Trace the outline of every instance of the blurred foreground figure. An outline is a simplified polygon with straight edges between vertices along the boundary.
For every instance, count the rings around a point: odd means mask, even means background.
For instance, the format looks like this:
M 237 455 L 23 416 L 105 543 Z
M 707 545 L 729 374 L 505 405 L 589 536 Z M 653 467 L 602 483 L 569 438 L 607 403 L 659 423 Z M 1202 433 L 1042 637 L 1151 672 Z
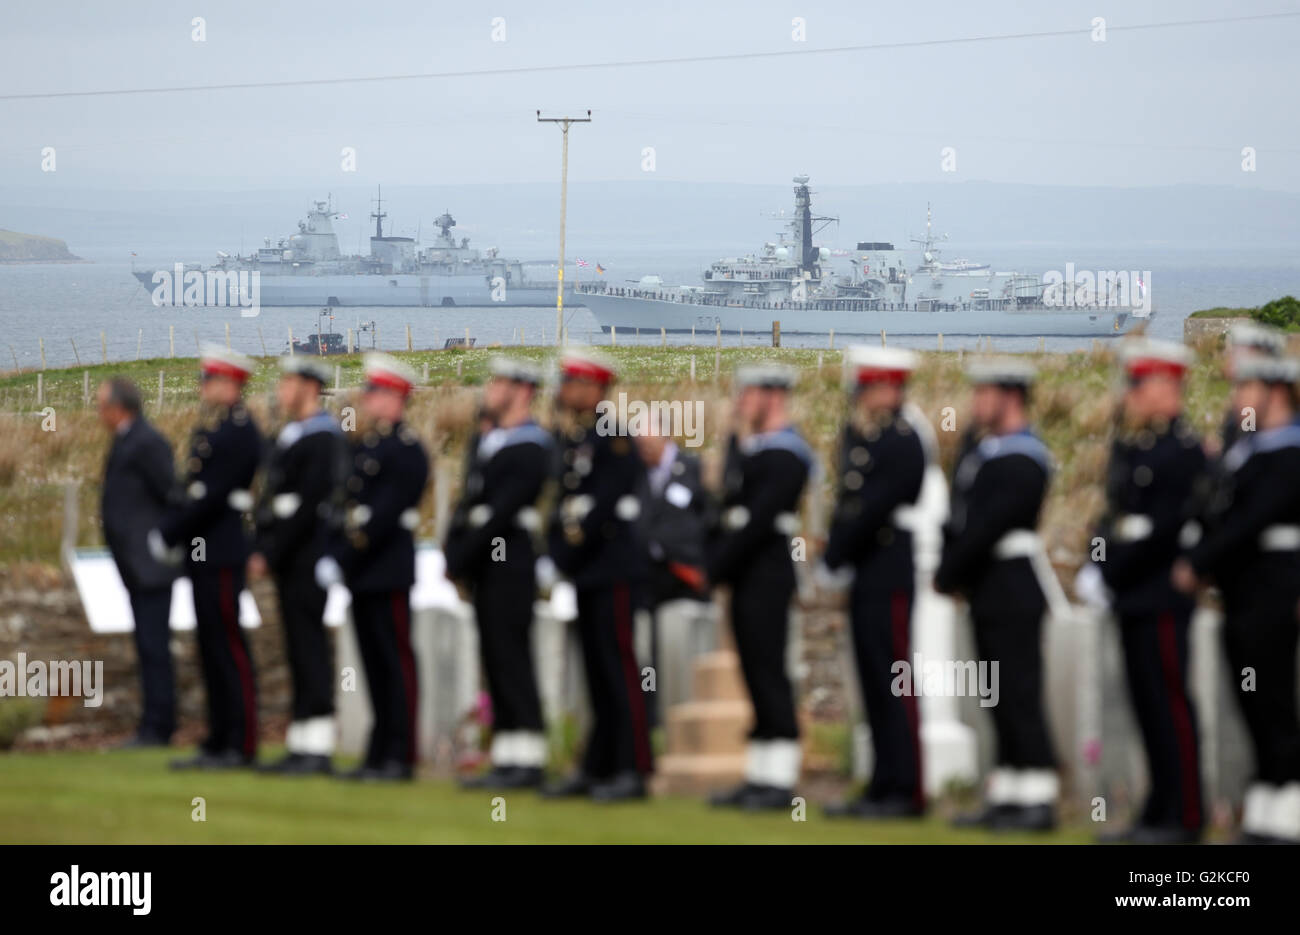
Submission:
M 97 396 L 99 419 L 114 435 L 105 466 L 101 502 L 104 536 L 129 596 L 134 624 L 133 636 L 139 662 L 143 705 L 142 717 L 135 736 L 124 747 L 168 746 L 175 727 L 175 682 L 170 647 L 169 617 L 175 568 L 152 557 L 146 543 L 148 534 L 161 521 L 174 485 L 173 453 L 167 440 L 143 417 L 140 393 L 134 383 L 119 376 L 99 385 Z
M 535 534 L 542 528 L 536 502 L 551 471 L 554 439 L 532 419 L 531 406 L 542 376 L 539 369 L 528 361 L 498 358 L 490 362 L 491 377 L 484 389 L 481 412 L 487 428 L 471 441 L 461 499 L 450 522 L 444 547 L 447 577 L 466 585 L 475 609 L 481 661 L 492 700 L 493 728 L 490 771 L 464 784 L 480 788 L 536 787 L 542 782 L 547 746 L 532 650 L 533 611 L 537 594 Z
M 356 439 L 351 446 L 352 470 L 345 483 L 343 515 L 323 557 L 316 563 L 316 580 L 322 588 L 343 580 L 351 593 L 353 620 L 375 718 L 363 763 L 345 778 L 372 781 L 410 780 L 418 754 L 417 733 L 418 686 L 416 665 L 411 643 L 410 590 L 415 580 L 414 531 L 419 525 L 418 505 L 430 472 L 428 458 L 415 433 L 403 421 L 406 402 L 417 378 L 405 364 L 385 354 L 371 353 L 364 359 L 365 379 Z
M 200 655 L 208 707 L 208 734 L 194 758 L 173 762 L 173 768 L 229 768 L 250 765 L 255 757 L 258 733 L 255 673 L 249 645 L 239 621 L 239 597 L 245 586 L 245 565 L 250 550 L 242 516 L 254 506 L 250 488 L 261 454 L 261 437 L 242 399 L 242 389 L 254 367 L 252 359 L 218 346 L 206 346 L 201 353 L 200 422 L 192 434 L 181 505 L 169 511 L 149 538 L 151 553 L 157 558 L 177 562 L 184 558 L 192 587 Z
M 695 654 L 711 647 L 701 611 L 710 599 L 705 566 L 705 538 L 710 520 L 710 501 L 702 486 L 699 459 L 681 449 L 672 437 L 673 426 L 660 423 L 661 412 L 653 411 L 636 430 L 635 444 L 647 471 L 641 496 L 640 534 L 649 560 L 649 579 L 643 597 L 649 616 L 650 657 L 656 674 L 656 691 L 647 695 L 652 724 L 660 724 L 660 705 L 688 699 L 690 675 Z
M 1297 713 L 1297 637 L 1300 627 L 1300 422 L 1297 418 L 1297 381 L 1300 377 L 1300 362 L 1286 358 L 1255 355 L 1234 362 L 1233 408 L 1241 419 L 1240 434 L 1221 459 L 1201 541 L 1172 569 L 1174 586 L 1192 595 L 1202 580 L 1212 577 L 1222 592 L 1225 617 L 1223 635 L 1229 670 L 1256 755 L 1256 776 L 1246 793 L 1242 823 L 1244 841 L 1300 843 L 1300 718 Z
M 1199 838 L 1204 822 L 1196 716 L 1187 685 L 1190 623 L 1195 600 L 1171 586 L 1171 567 L 1198 530 L 1193 521 L 1199 486 L 1204 484 L 1206 459 L 1200 440 L 1183 419 L 1183 381 L 1190 356 L 1184 345 L 1146 340 L 1131 342 L 1121 353 L 1126 381 L 1119 431 L 1113 443 L 1107 477 L 1107 507 L 1095 536 L 1100 539 L 1078 591 L 1103 585 L 1107 602 L 1119 621 L 1130 698 L 1146 751 L 1151 791 L 1134 825 L 1103 840 L 1143 843 L 1193 843 Z
M 872 780 L 861 798 L 828 807 L 827 815 L 866 818 L 895 818 L 922 815 L 924 808 L 918 702 L 912 689 L 896 694 L 895 661 L 911 662 L 911 614 L 916 590 L 912 535 L 907 526 L 906 512 L 919 498 L 927 461 L 921 431 L 903 410 L 906 383 L 916 365 L 916 355 L 900 349 L 860 347 L 848 351 L 848 378 L 853 407 L 844 430 L 840 458 L 840 489 L 819 577 L 852 576 L 849 610 L 856 665 L 874 749 Z
M 1028 394 L 1034 375 L 1031 365 L 1015 359 L 976 361 L 967 371 L 974 388 L 972 413 L 975 431 L 960 452 L 953 477 L 951 516 L 945 530 L 942 558 L 933 580 L 937 592 L 964 595 L 969 605 L 980 664 L 997 667 L 992 673 L 1001 700 L 992 709 L 997 738 L 996 767 L 988 781 L 985 808 L 974 814 L 958 818 L 957 824 L 1016 830 L 1047 830 L 1054 827 L 1059 781 L 1045 714 L 1042 651 L 1043 622 L 1046 610 L 1045 579 L 1052 574 L 1036 530 L 1050 474 L 1050 456 L 1043 442 L 1030 431 L 1027 414 Z
M 754 707 L 755 720 L 748 744 L 744 783 L 713 798 L 713 805 L 753 809 L 789 809 L 802 762 L 793 688 L 785 668 L 790 608 L 796 585 L 790 542 L 798 530 L 799 500 L 816 461 L 812 451 L 790 422 L 789 395 L 797 377 L 794 370 L 780 365 L 754 365 L 737 370 L 736 431 L 728 442 L 721 516 L 709 548 L 709 577 L 712 582 L 730 585 L 732 628 L 744 678 Z
M 577 594 L 578 627 L 594 722 L 578 773 L 543 791 L 555 797 L 589 795 L 598 802 L 643 798 L 653 765 L 647 711 L 635 649 L 633 614 L 646 572 L 634 525 L 641 509 L 637 496 L 645 471 L 623 426 L 608 409 L 604 397 L 614 377 L 613 363 L 593 353 L 570 351 L 562 357 L 557 403 L 573 424 L 562 441 L 559 498 L 548 528 L 550 556 L 559 572 L 571 580 Z
M 334 695 L 334 669 L 329 638 L 324 625 L 326 590 L 316 582 L 313 571 L 327 544 L 328 516 L 335 510 L 347 466 L 346 446 L 337 420 L 321 407 L 321 391 L 329 378 L 329 369 L 320 357 L 298 355 L 281 358 L 282 374 L 276 389 L 277 402 L 287 421 L 269 451 L 255 517 L 257 534 L 248 568 L 250 577 L 259 577 L 269 572 L 275 580 L 292 682 L 292 719 L 286 735 L 287 756 L 262 768 L 266 771 L 292 775 L 330 772 L 335 742 Z

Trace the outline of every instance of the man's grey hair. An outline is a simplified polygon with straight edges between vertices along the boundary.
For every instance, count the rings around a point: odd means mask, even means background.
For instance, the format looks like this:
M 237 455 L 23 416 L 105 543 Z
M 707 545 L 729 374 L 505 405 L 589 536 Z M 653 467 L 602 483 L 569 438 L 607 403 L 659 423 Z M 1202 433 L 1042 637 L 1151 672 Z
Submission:
M 108 402 L 121 407 L 129 414 L 134 417 L 140 415 L 142 408 L 142 400 L 140 392 L 136 384 L 126 377 L 117 376 L 106 380 L 105 384 L 108 388 Z

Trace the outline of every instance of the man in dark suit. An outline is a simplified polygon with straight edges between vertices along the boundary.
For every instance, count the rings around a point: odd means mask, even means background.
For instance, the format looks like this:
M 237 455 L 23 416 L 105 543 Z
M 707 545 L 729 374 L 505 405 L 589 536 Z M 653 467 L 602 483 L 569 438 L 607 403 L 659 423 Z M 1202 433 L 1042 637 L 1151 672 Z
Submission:
M 175 686 L 169 643 L 169 618 L 174 570 L 150 557 L 145 539 L 162 517 L 175 478 L 171 445 L 143 418 L 140 393 L 134 383 L 118 376 L 99 385 L 97 396 L 99 420 L 115 434 L 106 463 L 102 488 L 101 511 L 105 539 L 130 598 L 134 620 L 134 636 L 140 667 L 144 711 L 136 734 L 125 747 L 167 746 L 175 727 Z

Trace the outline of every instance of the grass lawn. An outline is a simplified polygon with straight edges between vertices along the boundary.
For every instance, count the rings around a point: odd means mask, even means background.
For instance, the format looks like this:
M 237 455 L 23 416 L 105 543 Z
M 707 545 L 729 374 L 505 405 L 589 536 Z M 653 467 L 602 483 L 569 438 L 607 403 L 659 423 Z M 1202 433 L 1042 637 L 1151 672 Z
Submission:
M 602 807 L 585 801 L 545 802 L 529 791 L 505 795 L 505 821 L 493 821 L 493 793 L 461 791 L 448 780 L 424 780 L 401 786 L 358 785 L 325 778 L 293 779 L 238 773 L 177 773 L 167 770 L 166 761 L 181 751 L 31 753 L 0 755 L 0 843 L 812 843 L 972 843 L 1028 841 L 1083 842 L 1091 839 L 1086 829 L 1070 828 L 1048 836 L 992 835 L 977 831 L 954 831 L 936 817 L 920 822 L 829 822 L 811 802 L 804 822 L 793 821 L 787 813 L 748 815 L 713 810 L 698 800 L 678 798 Z M 195 796 L 206 800 L 206 822 L 192 821 Z

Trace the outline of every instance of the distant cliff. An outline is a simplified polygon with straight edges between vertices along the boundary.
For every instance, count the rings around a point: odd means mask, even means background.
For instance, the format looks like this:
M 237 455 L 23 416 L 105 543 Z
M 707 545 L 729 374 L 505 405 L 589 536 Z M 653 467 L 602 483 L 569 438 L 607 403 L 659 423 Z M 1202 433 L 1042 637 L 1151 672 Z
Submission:
M 0 229 L 0 263 L 75 262 L 82 259 L 70 253 L 65 242 L 56 238 L 19 233 Z

